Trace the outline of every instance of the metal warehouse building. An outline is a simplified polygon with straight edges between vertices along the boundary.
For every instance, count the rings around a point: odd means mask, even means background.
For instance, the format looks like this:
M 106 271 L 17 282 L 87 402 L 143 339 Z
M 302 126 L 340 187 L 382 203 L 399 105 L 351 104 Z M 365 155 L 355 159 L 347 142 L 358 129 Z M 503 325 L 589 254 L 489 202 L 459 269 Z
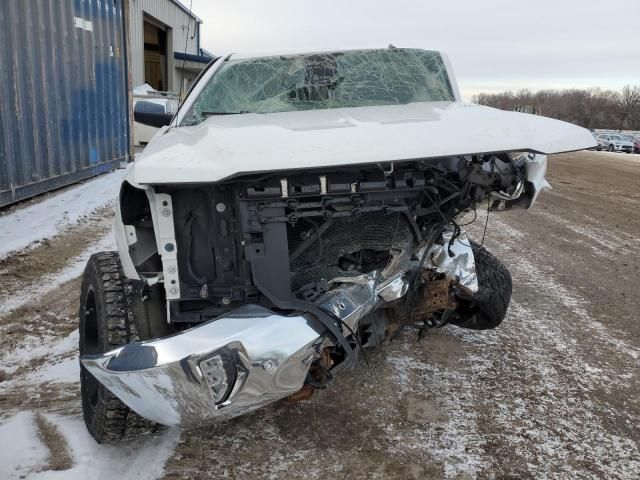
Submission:
M 186 85 L 208 61 L 200 52 L 200 20 L 176 0 L 2 0 L 0 19 L 0 207 L 107 171 L 129 160 L 131 153 L 131 86 L 148 82 L 160 82 L 157 86 L 176 92 L 180 92 L 180 79 L 183 73 Z
M 202 21 L 180 2 L 172 0 L 130 0 L 130 11 L 129 26 L 131 42 L 131 73 L 133 86 L 148 84 L 158 91 L 166 91 L 176 93 L 185 92 L 203 67 L 212 59 L 204 54 L 200 47 L 200 26 Z

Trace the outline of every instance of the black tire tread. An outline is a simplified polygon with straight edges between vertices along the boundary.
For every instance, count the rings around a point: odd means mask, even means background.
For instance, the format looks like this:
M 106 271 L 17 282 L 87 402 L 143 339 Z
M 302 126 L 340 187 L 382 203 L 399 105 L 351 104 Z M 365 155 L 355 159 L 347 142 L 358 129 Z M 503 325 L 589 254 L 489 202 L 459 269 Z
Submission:
M 466 315 L 459 321 L 454 323 L 460 327 L 480 330 L 497 328 L 506 316 L 512 293 L 512 280 L 509 270 L 492 254 L 484 247 L 472 241 L 471 245 L 474 255 L 478 279 L 479 289 L 473 296 L 472 315 Z
M 123 273 L 118 254 L 110 251 L 93 254 L 89 259 L 82 278 L 83 288 L 89 283 L 96 282 L 96 295 L 101 294 L 104 305 L 103 315 L 104 321 L 103 331 L 98 334 L 106 335 L 108 350 L 139 340 L 134 321 L 131 305 L 135 291 Z M 160 426 L 141 417 L 131 410 L 106 388 L 102 386 L 103 391 L 98 403 L 91 413 L 85 411 L 85 421 L 90 432 L 99 443 L 113 443 L 129 438 L 154 433 Z

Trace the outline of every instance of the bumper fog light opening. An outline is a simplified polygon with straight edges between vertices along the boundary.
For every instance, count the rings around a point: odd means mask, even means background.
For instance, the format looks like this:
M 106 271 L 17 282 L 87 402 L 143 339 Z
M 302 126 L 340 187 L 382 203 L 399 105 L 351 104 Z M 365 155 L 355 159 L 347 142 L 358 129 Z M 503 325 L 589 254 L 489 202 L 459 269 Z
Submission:
M 235 385 L 237 376 L 237 369 L 234 355 L 228 351 L 217 351 L 200 359 L 197 363 L 198 368 L 210 392 L 215 405 L 221 405 L 229 396 L 231 389 Z

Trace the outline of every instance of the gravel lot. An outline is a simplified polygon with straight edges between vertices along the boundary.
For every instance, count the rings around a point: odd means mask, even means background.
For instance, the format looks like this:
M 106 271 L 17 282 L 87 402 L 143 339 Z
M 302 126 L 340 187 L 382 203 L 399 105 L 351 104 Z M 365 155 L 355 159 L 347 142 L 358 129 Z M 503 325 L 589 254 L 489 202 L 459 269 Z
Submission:
M 368 363 L 340 377 L 332 388 L 298 404 L 278 404 L 223 424 L 192 432 L 170 430 L 154 438 L 108 448 L 96 446 L 82 428 L 77 378 L 76 330 L 79 283 L 77 266 L 96 248 L 109 248 L 110 210 L 103 208 L 51 239 L 0 260 L 0 443 L 6 444 L 9 434 L 32 438 L 47 455 L 33 455 L 7 471 L 6 455 L 0 457 L 0 477 L 92 478 L 98 475 L 149 478 L 162 474 L 166 478 L 381 478 L 390 479 L 433 478 L 640 478 L 640 325 L 638 321 L 640 253 L 640 163 L 637 156 L 591 152 L 582 152 L 551 157 L 548 178 L 553 186 L 529 212 L 504 212 L 490 216 L 485 244 L 510 267 L 514 282 L 514 294 L 508 317 L 499 329 L 489 332 L 475 332 L 449 327 L 434 331 L 420 341 L 412 331 L 368 356 Z M 469 231 L 477 239 L 482 236 L 485 217 L 481 212 Z M 35 435 L 22 432 L 32 428 Z

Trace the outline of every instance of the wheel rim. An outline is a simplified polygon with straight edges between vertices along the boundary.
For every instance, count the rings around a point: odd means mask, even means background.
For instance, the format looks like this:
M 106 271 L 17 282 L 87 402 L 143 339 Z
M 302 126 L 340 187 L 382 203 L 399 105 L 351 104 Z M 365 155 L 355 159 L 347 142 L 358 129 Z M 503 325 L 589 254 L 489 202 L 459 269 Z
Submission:
M 101 353 L 98 324 L 96 296 L 93 289 L 89 287 L 84 303 L 84 325 L 82 342 L 80 343 L 83 347 L 80 355 L 89 354 L 96 354 Z M 100 383 L 90 373 L 83 368 L 82 371 L 82 386 L 86 393 L 86 396 L 90 401 L 91 406 L 94 407 L 98 403 Z

